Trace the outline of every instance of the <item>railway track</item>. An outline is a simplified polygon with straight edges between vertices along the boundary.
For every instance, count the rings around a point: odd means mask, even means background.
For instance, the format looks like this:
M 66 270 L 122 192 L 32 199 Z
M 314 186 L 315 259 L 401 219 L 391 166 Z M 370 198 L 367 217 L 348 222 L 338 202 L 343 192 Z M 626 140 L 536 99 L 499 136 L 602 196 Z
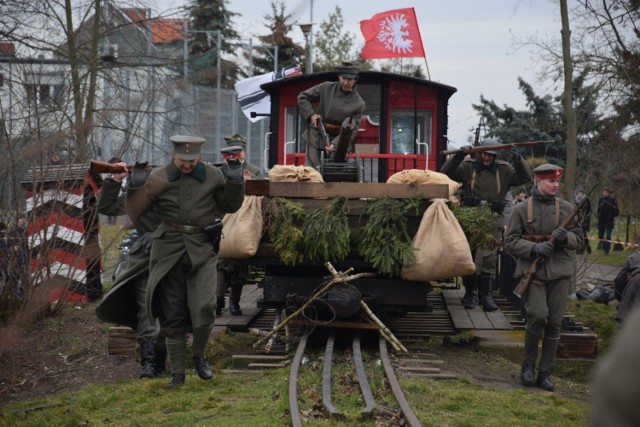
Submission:
M 407 400 L 396 376 L 394 367 L 387 349 L 387 342 L 380 336 L 379 341 L 379 359 L 384 369 L 386 379 L 399 408 L 406 425 L 414 427 L 422 425 Z M 322 405 L 325 415 L 330 418 L 338 420 L 346 418 L 344 413 L 333 403 L 332 392 L 333 363 L 335 359 L 335 330 L 331 330 L 328 336 L 324 352 L 322 372 Z M 360 412 L 361 420 L 372 418 L 376 409 L 376 405 L 368 378 L 366 374 L 362 355 L 360 333 L 356 330 L 353 335 L 351 350 L 353 363 L 364 405 Z M 298 383 L 300 370 L 304 357 L 308 340 L 308 336 L 303 336 L 300 340 L 290 368 L 288 392 L 291 418 L 291 422 L 294 427 L 302 426 L 302 418 L 299 403 Z

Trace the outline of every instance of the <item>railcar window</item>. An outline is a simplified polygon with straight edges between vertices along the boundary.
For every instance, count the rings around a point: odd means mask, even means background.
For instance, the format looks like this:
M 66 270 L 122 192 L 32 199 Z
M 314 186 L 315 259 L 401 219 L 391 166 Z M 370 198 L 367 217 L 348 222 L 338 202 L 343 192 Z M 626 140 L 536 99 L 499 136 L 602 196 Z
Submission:
M 393 109 L 391 115 L 391 144 L 390 153 L 397 154 L 422 154 L 423 149 L 422 147 L 419 153 L 415 143 L 416 139 L 420 142 L 426 142 L 430 147 L 431 143 L 431 129 L 432 115 L 430 110 L 418 110 L 417 112 L 412 109 Z
M 284 141 L 287 142 L 296 140 L 296 147 L 288 148 L 288 154 L 295 152 L 304 152 L 305 149 L 300 142 L 300 135 L 296 135 L 296 124 L 297 122 L 300 134 L 306 129 L 306 125 L 299 115 L 296 107 L 285 107 L 284 112 Z

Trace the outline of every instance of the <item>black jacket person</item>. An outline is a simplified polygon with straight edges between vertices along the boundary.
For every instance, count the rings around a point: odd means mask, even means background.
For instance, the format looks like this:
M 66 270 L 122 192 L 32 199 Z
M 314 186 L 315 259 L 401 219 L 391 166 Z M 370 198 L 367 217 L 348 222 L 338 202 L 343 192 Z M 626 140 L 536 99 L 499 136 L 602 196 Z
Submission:
M 150 256 L 150 272 L 147 302 L 149 312 L 160 319 L 161 327 L 166 336 L 167 348 L 171 364 L 171 380 L 168 386 L 173 387 L 185 382 L 185 356 L 188 330 L 193 329 L 192 353 L 195 369 L 201 379 L 211 379 L 212 373 L 204 353 L 214 324 L 216 299 L 215 295 L 216 269 L 218 254 L 205 228 L 214 223 L 218 213 L 233 213 L 241 207 L 244 197 L 244 181 L 240 162 L 229 161 L 225 175 L 219 168 L 199 161 L 201 145 L 205 142 L 203 138 L 188 136 L 175 136 L 171 138 L 174 148 L 171 162 L 166 166 L 153 169 L 143 187 L 129 187 L 127 194 L 127 208 L 133 215 L 154 209 L 161 222 L 158 228 L 153 234 L 154 239 Z

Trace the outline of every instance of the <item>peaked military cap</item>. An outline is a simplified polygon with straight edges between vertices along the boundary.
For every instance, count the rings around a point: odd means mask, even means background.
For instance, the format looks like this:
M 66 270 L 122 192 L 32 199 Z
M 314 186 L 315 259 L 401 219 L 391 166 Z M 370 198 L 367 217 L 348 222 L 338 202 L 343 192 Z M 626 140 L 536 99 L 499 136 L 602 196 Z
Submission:
M 224 137 L 225 141 L 228 146 L 239 146 L 244 149 L 246 148 L 246 141 L 245 137 L 237 133 L 230 136 Z
M 231 156 L 239 154 L 244 148 L 243 146 L 235 145 L 230 145 L 228 146 L 223 148 L 219 151 L 224 155 L 231 155 Z
M 170 138 L 171 142 L 173 143 L 174 151 L 180 159 L 190 161 L 198 159 L 201 152 L 201 147 L 205 140 L 204 138 L 195 136 L 175 135 Z
M 558 166 L 550 164 L 544 164 L 535 168 L 533 171 L 536 177 L 540 179 L 559 179 L 562 177 L 563 169 Z
M 354 79 L 358 77 L 360 69 L 358 63 L 354 62 L 343 61 L 340 65 L 336 67 L 338 74 L 348 79 Z

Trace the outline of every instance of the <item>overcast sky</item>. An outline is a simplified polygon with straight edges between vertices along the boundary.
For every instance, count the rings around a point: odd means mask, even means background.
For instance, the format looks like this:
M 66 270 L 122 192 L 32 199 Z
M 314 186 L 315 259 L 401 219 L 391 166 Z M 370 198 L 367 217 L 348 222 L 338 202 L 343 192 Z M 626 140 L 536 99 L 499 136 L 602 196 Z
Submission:
M 521 77 L 536 87 L 539 93 L 545 93 L 548 84 L 539 86 L 536 77 L 537 66 L 532 59 L 531 49 L 526 47 L 517 49 L 514 40 L 522 40 L 535 35 L 542 38 L 557 37 L 561 30 L 558 1 L 540 0 L 428 0 L 412 1 L 358 0 L 344 1 L 322 0 L 287 0 L 286 9 L 297 23 L 322 22 L 339 6 L 344 20 L 344 29 L 356 35 L 356 45 L 361 47 L 364 42 L 359 26 L 359 21 L 388 10 L 409 7 L 415 7 L 431 80 L 455 87 L 458 91 L 450 98 L 449 113 L 449 138 L 451 148 L 464 145 L 477 125 L 479 117 L 470 104 L 479 102 L 481 94 L 500 105 L 508 105 L 519 109 L 525 107 L 524 96 L 518 88 L 517 78 Z M 264 16 L 270 14 L 270 0 L 229 0 L 228 10 L 242 15 L 235 18 L 235 27 L 242 39 L 248 39 L 265 33 Z M 186 4 L 187 0 L 147 0 L 156 15 L 167 15 L 176 12 L 176 8 Z M 299 44 L 304 44 L 304 36 L 296 26 L 291 35 Z M 424 67 L 425 60 L 417 60 Z

